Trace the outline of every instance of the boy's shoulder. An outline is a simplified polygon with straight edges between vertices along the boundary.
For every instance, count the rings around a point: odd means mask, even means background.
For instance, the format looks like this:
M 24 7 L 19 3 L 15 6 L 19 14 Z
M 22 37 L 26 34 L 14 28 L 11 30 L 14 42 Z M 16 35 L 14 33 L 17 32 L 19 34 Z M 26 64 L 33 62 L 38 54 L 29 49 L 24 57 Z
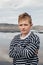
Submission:
M 38 39 L 39 37 L 39 35 L 34 33 L 35 32 L 31 32 L 31 36 L 34 38 Z
M 15 35 L 13 39 L 18 39 L 20 36 L 20 34 L 16 34 L 18 35 Z

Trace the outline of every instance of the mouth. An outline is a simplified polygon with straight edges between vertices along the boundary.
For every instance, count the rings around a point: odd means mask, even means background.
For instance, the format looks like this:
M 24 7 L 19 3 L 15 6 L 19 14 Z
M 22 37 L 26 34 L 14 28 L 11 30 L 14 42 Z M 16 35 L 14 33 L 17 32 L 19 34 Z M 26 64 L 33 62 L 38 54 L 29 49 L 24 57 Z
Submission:
M 23 30 L 21 31 L 25 31 L 27 30 Z

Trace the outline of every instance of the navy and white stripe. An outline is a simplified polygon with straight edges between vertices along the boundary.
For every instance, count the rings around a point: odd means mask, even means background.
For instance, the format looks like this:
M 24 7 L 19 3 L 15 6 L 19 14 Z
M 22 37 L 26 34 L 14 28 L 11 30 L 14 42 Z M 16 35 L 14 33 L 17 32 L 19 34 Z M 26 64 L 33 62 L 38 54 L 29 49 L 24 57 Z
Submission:
M 39 50 L 40 44 L 40 40 L 38 36 L 32 32 L 31 33 L 28 37 L 24 39 L 20 39 L 20 35 L 16 35 L 11 42 L 9 52 L 9 56 L 15 59 L 17 61 L 15 63 L 17 64 L 18 62 L 19 64 L 21 63 L 24 64 L 22 63 L 27 64 L 34 64 L 32 65 L 36 64 L 37 65 L 38 61 L 38 56 L 35 52 L 37 51 L 35 50 Z M 13 61 L 14 61 L 14 60 L 13 59 Z M 27 62 L 27 60 L 28 60 L 28 61 Z

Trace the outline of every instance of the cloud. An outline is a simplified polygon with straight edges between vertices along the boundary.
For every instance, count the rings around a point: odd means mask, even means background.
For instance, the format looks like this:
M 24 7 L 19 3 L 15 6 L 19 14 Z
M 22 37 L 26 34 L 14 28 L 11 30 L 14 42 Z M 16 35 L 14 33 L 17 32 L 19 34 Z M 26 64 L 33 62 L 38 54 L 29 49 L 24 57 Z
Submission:
M 0 0 L 0 8 L 4 6 L 3 5 L 7 2 L 11 0 L 9 0 Z
M 26 7 L 38 7 L 43 6 L 43 0 L 0 0 L 0 7 L 6 7 L 4 8 L 8 7 L 6 8 L 12 8 L 16 9 Z
M 0 1 L 1 5 L 0 3 L 0 7 L 2 7 L 13 8 L 14 7 L 15 8 L 20 6 L 18 5 L 21 5 L 23 1 L 24 0 L 7 0 L 9 1 L 5 0 L 7 1 L 3 0 L 5 1 Z
M 39 25 L 39 21 L 41 20 L 42 23 L 43 23 L 42 21 L 43 21 L 43 18 L 42 18 L 43 17 L 42 14 L 43 14 L 43 0 L 0 0 L 0 16 L 1 18 L 0 18 L 0 21 L 2 23 L 6 22 L 6 23 L 14 23 L 15 24 L 17 23 L 17 18 L 19 14 L 23 13 L 23 12 L 27 12 L 32 15 L 33 21 L 34 24 L 37 24 L 37 22 L 38 22 Z M 39 17 L 39 16 L 41 16 Z M 36 21 L 38 21 L 36 22 Z M 40 15 L 41 14 L 41 15 Z M 41 17 L 41 18 L 40 18 Z M 36 20 L 37 19 L 37 20 Z M 35 21 L 35 22 L 34 22 Z

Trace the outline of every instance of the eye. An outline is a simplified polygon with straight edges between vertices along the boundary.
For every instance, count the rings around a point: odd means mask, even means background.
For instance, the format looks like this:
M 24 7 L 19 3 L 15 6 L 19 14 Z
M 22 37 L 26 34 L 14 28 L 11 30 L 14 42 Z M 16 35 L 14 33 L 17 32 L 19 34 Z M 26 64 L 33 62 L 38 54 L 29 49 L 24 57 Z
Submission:
M 24 26 L 28 26 L 28 24 L 24 24 Z
M 22 26 L 22 24 L 19 24 L 19 26 Z

